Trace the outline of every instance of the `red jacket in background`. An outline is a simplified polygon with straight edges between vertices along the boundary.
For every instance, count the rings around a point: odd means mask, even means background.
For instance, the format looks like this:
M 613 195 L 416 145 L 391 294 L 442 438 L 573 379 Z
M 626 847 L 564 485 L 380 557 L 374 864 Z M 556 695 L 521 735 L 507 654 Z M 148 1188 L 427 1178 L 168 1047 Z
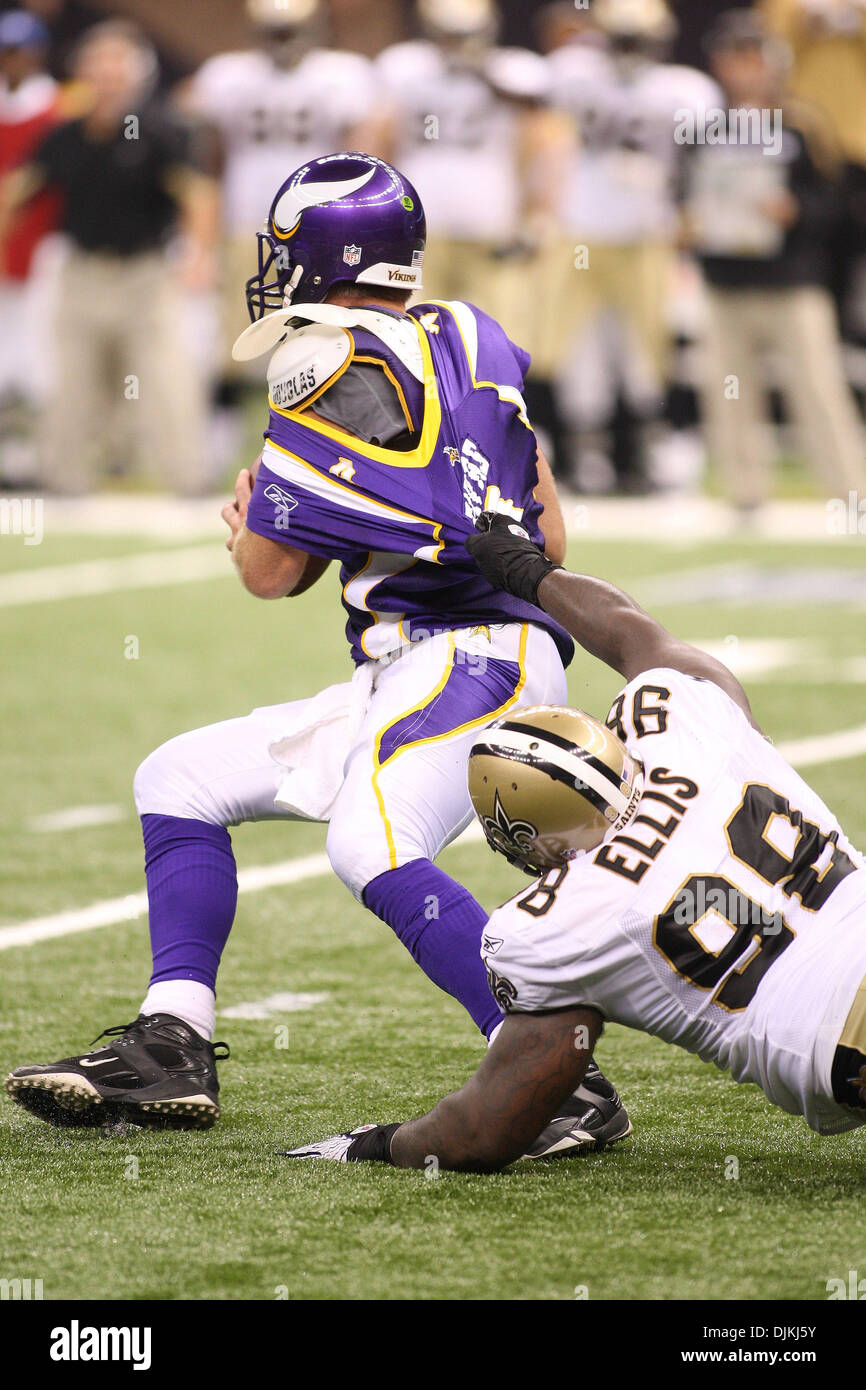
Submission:
M 48 130 L 60 120 L 58 84 L 47 74 L 35 74 L 13 91 L 0 84 L 0 179 L 17 165 L 25 164 Z M 45 190 L 32 199 L 16 218 L 9 236 L 0 246 L 0 276 L 20 280 L 27 278 L 35 249 L 44 236 L 57 226 L 61 206 L 60 195 L 56 190 Z

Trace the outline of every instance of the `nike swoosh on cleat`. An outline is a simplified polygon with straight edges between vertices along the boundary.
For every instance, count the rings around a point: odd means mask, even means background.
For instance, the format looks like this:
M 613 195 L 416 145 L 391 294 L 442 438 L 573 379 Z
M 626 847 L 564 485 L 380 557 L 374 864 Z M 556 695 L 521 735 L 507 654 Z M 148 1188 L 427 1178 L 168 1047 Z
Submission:
M 110 1056 L 105 1057 L 94 1060 L 88 1060 L 84 1058 L 79 1058 L 79 1065 L 83 1067 L 93 1067 L 101 1065 L 108 1062 L 116 1062 L 121 1060 L 110 1054 Z

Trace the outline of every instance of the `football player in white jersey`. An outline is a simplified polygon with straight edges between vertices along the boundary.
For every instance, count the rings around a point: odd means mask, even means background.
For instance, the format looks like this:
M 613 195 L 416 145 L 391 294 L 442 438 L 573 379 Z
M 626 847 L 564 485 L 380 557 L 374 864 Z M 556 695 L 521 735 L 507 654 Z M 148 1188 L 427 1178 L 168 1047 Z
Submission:
M 229 349 L 247 324 L 243 288 L 249 273 L 249 246 L 262 224 L 262 191 L 279 186 L 289 172 L 327 150 L 362 149 L 375 143 L 373 67 L 362 55 L 322 47 L 327 28 L 321 0 L 246 0 L 246 9 L 257 39 L 256 47 L 217 55 L 204 62 L 182 95 L 184 107 L 203 123 L 215 148 L 211 154 L 221 171 L 223 240 L 221 283 L 222 352 L 218 370 L 223 382 L 217 400 L 230 410 L 238 404 L 239 383 L 251 380 L 249 369 L 232 361 Z
M 708 76 L 694 69 L 661 60 L 676 27 L 664 0 L 593 0 L 591 16 L 605 43 L 567 42 L 550 54 L 551 102 L 575 121 L 580 141 L 568 176 L 563 182 L 559 216 L 564 238 L 548 259 L 543 301 L 546 311 L 544 346 L 549 369 L 560 373 L 560 406 L 565 427 L 572 432 L 576 480 L 582 487 L 610 484 L 610 427 L 620 395 L 638 424 L 634 466 L 620 478 L 620 485 L 644 486 L 651 456 L 659 449 L 670 333 L 668 310 L 674 270 L 673 247 L 676 228 L 674 177 L 679 150 L 675 140 L 677 113 L 699 111 L 718 103 L 718 87 Z
M 425 260 L 425 282 L 433 299 L 469 299 L 487 311 L 535 356 L 538 315 L 532 283 L 536 249 L 548 234 L 570 147 L 567 127 L 545 104 L 549 78 L 544 58 L 524 48 L 495 46 L 499 18 L 493 0 L 418 0 L 417 15 L 425 37 L 389 47 L 375 63 L 387 105 L 382 153 L 422 189 L 435 235 L 429 240 Z
M 423 1118 L 397 1126 L 374 1126 L 294 1151 L 298 1155 L 388 1161 L 400 1167 L 423 1167 L 434 1154 L 443 1168 L 496 1170 L 524 1154 L 533 1133 L 555 1121 L 563 1097 L 574 1089 L 606 1020 L 651 1033 L 761 1087 L 768 1100 L 828 1135 L 866 1123 L 866 858 L 853 847 L 832 812 L 756 727 L 745 692 L 726 666 L 672 635 L 621 591 L 600 580 L 556 570 L 508 518 L 486 516 L 490 529 L 466 542 L 487 579 L 525 598 L 531 595 L 593 655 L 619 671 L 626 681 L 604 724 L 576 710 L 538 707 L 498 720 L 478 736 L 470 759 L 470 792 L 491 846 L 542 878 L 491 915 L 481 944 L 491 986 L 506 1018 L 474 1077 Z

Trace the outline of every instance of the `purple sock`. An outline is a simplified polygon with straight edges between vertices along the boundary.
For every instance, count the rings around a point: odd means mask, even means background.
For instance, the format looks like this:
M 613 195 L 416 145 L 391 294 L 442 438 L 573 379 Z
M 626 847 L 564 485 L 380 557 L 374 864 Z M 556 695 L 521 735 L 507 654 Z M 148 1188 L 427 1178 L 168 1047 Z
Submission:
M 363 895 L 365 905 L 391 927 L 418 964 L 435 984 L 460 1002 L 486 1037 L 502 1022 L 502 1015 L 488 987 L 485 969 L 480 956 L 481 937 L 489 916 L 467 890 L 426 859 L 419 859 L 380 875 L 368 884 Z
M 145 848 L 145 867 L 148 895 L 150 931 L 154 965 L 150 984 L 167 979 L 195 980 L 214 989 L 220 959 L 234 919 L 237 899 L 237 873 L 229 833 L 224 828 L 196 820 L 147 813 L 141 817 Z

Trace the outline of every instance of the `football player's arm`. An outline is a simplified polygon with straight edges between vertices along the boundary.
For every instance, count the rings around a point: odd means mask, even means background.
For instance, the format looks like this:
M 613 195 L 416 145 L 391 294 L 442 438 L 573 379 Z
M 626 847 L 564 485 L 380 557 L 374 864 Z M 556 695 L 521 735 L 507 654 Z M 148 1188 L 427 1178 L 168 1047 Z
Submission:
M 539 605 L 566 628 L 585 650 L 622 674 L 627 682 L 642 672 L 657 667 L 668 668 L 716 683 L 742 710 L 757 729 L 746 692 L 728 667 L 704 651 L 674 636 L 623 591 L 601 579 L 554 570 L 541 579 L 537 592 Z
M 544 246 L 557 231 L 557 216 L 561 192 L 576 151 L 576 144 L 573 124 L 565 114 L 543 105 L 530 105 L 522 113 L 518 128 L 517 160 L 522 204 L 519 224 L 526 230 L 529 241 L 537 246 Z
M 521 528 L 516 528 L 508 516 L 485 513 L 479 521 L 479 529 L 465 544 L 489 582 L 543 608 L 565 628 L 586 651 L 624 676 L 627 682 L 644 671 L 662 666 L 714 682 L 731 697 L 757 729 L 747 697 L 739 681 L 724 664 L 696 647 L 673 636 L 627 594 L 605 580 L 567 572 L 545 558 Z
M 0 180 L 0 242 L 5 240 L 18 213 L 47 183 L 47 175 L 40 165 L 32 163 L 13 169 Z
M 210 288 L 216 279 L 216 252 L 220 223 L 220 191 L 216 179 L 188 165 L 174 165 L 166 172 L 165 185 L 178 206 L 184 245 L 180 271 L 182 280 L 188 290 L 198 291 Z
M 545 540 L 545 554 L 555 564 L 561 564 L 565 558 L 567 545 L 565 523 L 554 480 L 548 461 L 539 448 L 537 461 L 538 483 L 534 491 L 534 497 L 542 506 L 543 510 L 538 522 Z
M 603 1022 L 595 1010 L 572 1008 L 552 1013 L 514 1013 L 507 1016 L 478 1070 L 460 1090 L 444 1098 L 429 1114 L 399 1126 L 391 1138 L 390 1157 L 395 1166 L 425 1168 L 434 1157 L 440 1168 L 485 1172 L 497 1171 L 522 1156 L 582 1080 Z
M 235 500 L 224 507 L 221 514 L 231 531 L 226 544 L 232 555 L 241 581 L 246 589 L 255 596 L 264 599 L 275 599 L 302 594 L 317 581 L 328 567 L 328 560 L 262 536 L 247 529 L 245 522 L 254 481 L 254 471 L 243 469 L 239 474 L 235 486 Z

